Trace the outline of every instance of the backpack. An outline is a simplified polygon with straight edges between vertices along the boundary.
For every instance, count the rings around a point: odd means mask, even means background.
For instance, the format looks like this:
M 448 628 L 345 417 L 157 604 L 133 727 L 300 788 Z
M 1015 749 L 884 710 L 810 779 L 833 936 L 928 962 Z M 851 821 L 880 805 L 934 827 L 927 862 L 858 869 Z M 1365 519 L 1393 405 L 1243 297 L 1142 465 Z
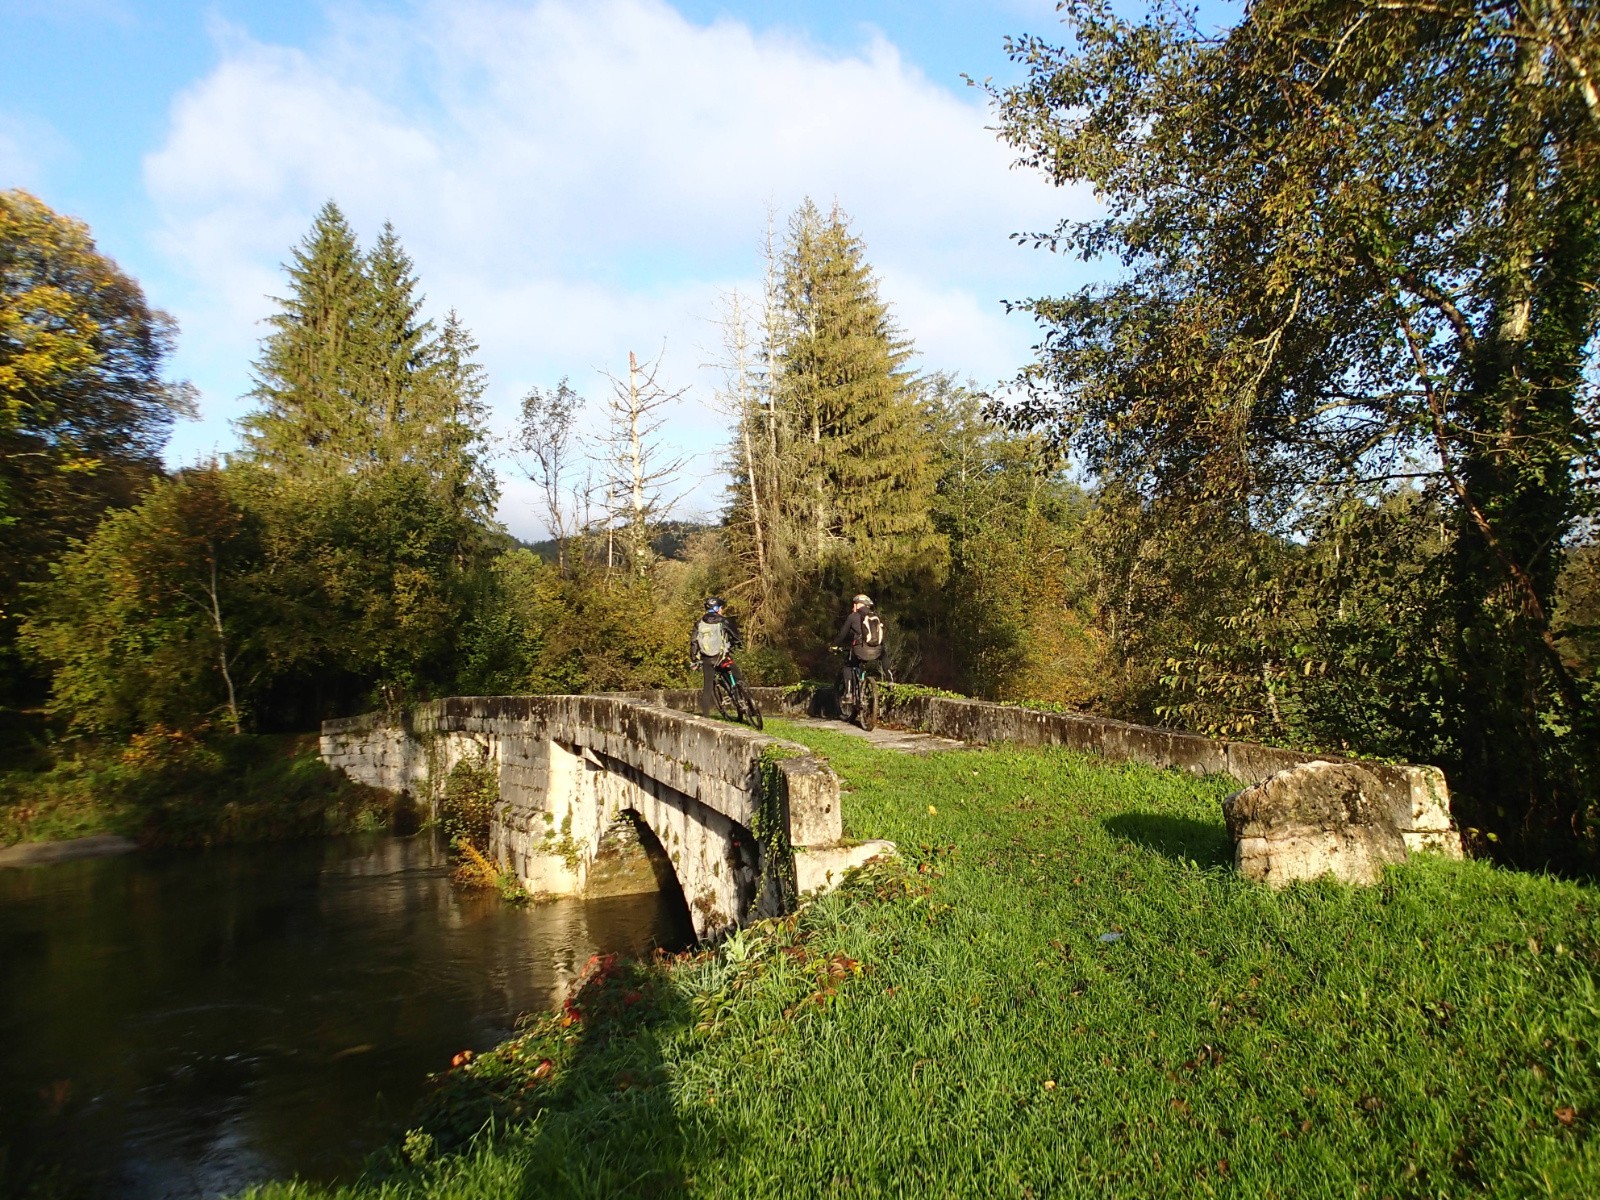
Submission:
M 861 639 L 854 649 L 855 656 L 862 661 L 874 661 L 882 654 L 885 634 L 884 625 L 880 617 L 874 612 L 866 612 L 861 615 Z
M 726 627 L 721 621 L 713 621 L 702 619 L 697 623 L 695 631 L 695 642 L 701 656 L 720 659 L 728 653 L 731 647 Z

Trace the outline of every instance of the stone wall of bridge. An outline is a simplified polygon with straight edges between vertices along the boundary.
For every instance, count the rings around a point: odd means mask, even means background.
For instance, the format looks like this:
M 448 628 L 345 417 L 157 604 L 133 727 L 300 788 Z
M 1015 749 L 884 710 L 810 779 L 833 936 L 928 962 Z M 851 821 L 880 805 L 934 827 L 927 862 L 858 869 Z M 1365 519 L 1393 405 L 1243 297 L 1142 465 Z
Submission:
M 886 843 L 842 845 L 838 777 L 804 748 L 718 721 L 708 721 L 640 699 L 611 696 L 452 697 L 391 714 L 372 714 L 324 723 L 322 735 L 323 760 L 359 781 L 435 804 L 453 767 L 464 759 L 493 766 L 500 791 L 491 831 L 489 854 L 536 894 L 581 895 L 602 834 L 622 813 L 631 812 L 654 834 L 674 867 L 698 937 L 713 937 L 756 916 L 778 912 L 791 894 L 831 888 L 850 867 L 894 848 Z
M 1427 765 L 1384 763 L 1307 753 L 1256 743 L 1218 739 L 1092 715 L 890 689 L 881 693 L 880 718 L 883 722 L 971 744 L 1058 745 L 1117 761 L 1133 761 L 1195 773 L 1229 775 L 1246 787 L 1224 813 L 1236 847 L 1236 864 L 1245 875 L 1277 884 L 1327 873 L 1353 881 L 1372 882 L 1375 862 L 1396 861 L 1419 851 L 1462 857 L 1461 839 L 1451 816 L 1448 785 L 1441 769 Z M 837 717 L 830 687 L 802 685 L 788 688 L 759 687 L 751 690 L 764 712 L 774 715 Z M 695 711 L 700 700 L 697 689 L 635 693 L 659 704 Z M 1342 780 L 1341 804 L 1332 806 L 1327 796 L 1329 779 Z M 1271 803 L 1259 802 L 1257 790 L 1270 782 Z

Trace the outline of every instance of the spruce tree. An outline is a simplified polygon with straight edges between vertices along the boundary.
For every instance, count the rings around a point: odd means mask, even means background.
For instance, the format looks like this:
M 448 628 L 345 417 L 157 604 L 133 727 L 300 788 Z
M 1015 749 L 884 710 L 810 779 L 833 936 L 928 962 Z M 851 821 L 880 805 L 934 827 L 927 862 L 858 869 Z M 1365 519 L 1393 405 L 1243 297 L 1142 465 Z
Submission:
M 413 392 L 430 387 L 439 348 L 432 321 L 421 318 L 423 298 L 417 295 L 413 261 L 406 253 L 391 223 L 386 222 L 364 264 L 367 282 L 366 309 L 356 331 L 364 405 L 372 430 L 372 453 L 379 462 L 401 461 L 410 456 L 413 433 L 407 427 L 414 414 L 427 422 L 427 415 L 414 412 Z
M 372 291 L 355 234 L 337 205 L 330 200 L 319 212 L 303 242 L 295 248 L 285 269 L 291 286 L 288 295 L 277 300 L 282 309 L 267 319 L 273 332 L 265 339 L 254 373 L 256 385 L 250 394 L 262 407 L 240 422 L 249 456 L 287 475 L 349 470 L 371 457 L 370 428 L 363 389 L 363 344 Z
M 438 336 L 428 345 L 426 361 L 409 398 L 408 433 L 413 454 L 461 512 L 484 523 L 491 522 L 499 488 L 487 463 L 486 406 L 482 399 L 487 388 L 486 371 L 474 360 L 479 346 L 454 309 L 449 310 Z
M 263 345 L 252 395 L 263 407 L 242 421 L 249 457 L 285 477 L 305 479 L 402 468 L 420 470 L 461 516 L 486 522 L 490 517 L 496 488 L 484 461 L 484 371 L 473 359 L 478 346 L 452 310 L 442 330 L 424 316 L 414 266 L 391 224 L 386 223 L 369 254 L 362 254 L 350 225 L 331 200 L 321 211 L 287 267 L 291 287 Z
M 941 544 L 930 519 L 935 480 L 929 437 L 915 402 L 914 380 L 905 369 L 912 348 L 896 328 L 865 257 L 865 247 L 837 206 L 826 217 L 808 200 L 793 217 L 779 281 L 779 299 L 786 311 L 785 340 L 775 357 L 772 416 L 782 439 L 791 527 L 801 559 L 817 566 L 842 557 L 865 582 L 902 572 L 911 564 L 929 565 L 942 558 Z

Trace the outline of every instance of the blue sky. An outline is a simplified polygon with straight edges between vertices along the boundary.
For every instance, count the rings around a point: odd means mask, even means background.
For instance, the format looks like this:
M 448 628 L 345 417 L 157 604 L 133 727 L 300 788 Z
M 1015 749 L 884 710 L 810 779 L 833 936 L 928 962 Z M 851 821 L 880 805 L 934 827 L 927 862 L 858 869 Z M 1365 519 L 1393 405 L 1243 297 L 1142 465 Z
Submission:
M 1004 316 L 1000 301 L 1070 287 L 1074 265 L 1010 245 L 1006 235 L 1089 211 L 1090 199 L 1008 168 L 1009 155 L 987 131 L 983 99 L 959 75 L 1012 77 L 1001 47 L 1005 34 L 1057 29 L 1052 0 L 778 3 L 767 0 L 417 0 L 385 3 L 102 0 L 0 0 L 0 186 L 23 186 L 91 225 L 101 243 L 181 325 L 176 371 L 200 387 L 203 419 L 180 426 L 169 455 L 175 463 L 230 449 L 254 350 L 284 258 L 324 198 L 336 198 L 366 240 L 389 218 L 416 259 L 432 313 L 454 305 L 480 340 L 497 427 L 506 429 L 522 391 L 567 376 L 593 400 L 629 351 L 667 350 L 663 376 L 690 391 L 666 432 L 695 457 L 688 512 L 715 507 L 721 420 L 711 407 L 718 295 L 757 286 L 768 206 L 785 215 L 808 193 L 851 213 L 890 301 L 928 368 L 952 369 L 991 385 L 1022 365 L 1034 335 L 1025 319 Z M 501 516 L 516 533 L 538 533 L 525 488 L 507 471 Z

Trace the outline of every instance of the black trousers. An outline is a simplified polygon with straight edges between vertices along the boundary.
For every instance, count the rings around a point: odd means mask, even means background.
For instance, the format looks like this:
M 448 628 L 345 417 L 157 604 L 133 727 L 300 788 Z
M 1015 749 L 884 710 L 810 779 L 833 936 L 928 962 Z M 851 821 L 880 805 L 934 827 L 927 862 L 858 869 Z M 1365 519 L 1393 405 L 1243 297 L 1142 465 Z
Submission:
M 710 657 L 702 655 L 700 659 L 700 665 L 703 675 L 703 686 L 700 703 L 701 715 L 708 717 L 716 706 L 715 685 L 716 671 L 722 657 Z
M 857 656 L 852 648 L 846 655 L 839 674 L 837 694 L 842 701 L 849 691 L 853 669 L 859 664 L 869 673 L 881 674 L 881 656 L 873 659 L 864 659 Z

